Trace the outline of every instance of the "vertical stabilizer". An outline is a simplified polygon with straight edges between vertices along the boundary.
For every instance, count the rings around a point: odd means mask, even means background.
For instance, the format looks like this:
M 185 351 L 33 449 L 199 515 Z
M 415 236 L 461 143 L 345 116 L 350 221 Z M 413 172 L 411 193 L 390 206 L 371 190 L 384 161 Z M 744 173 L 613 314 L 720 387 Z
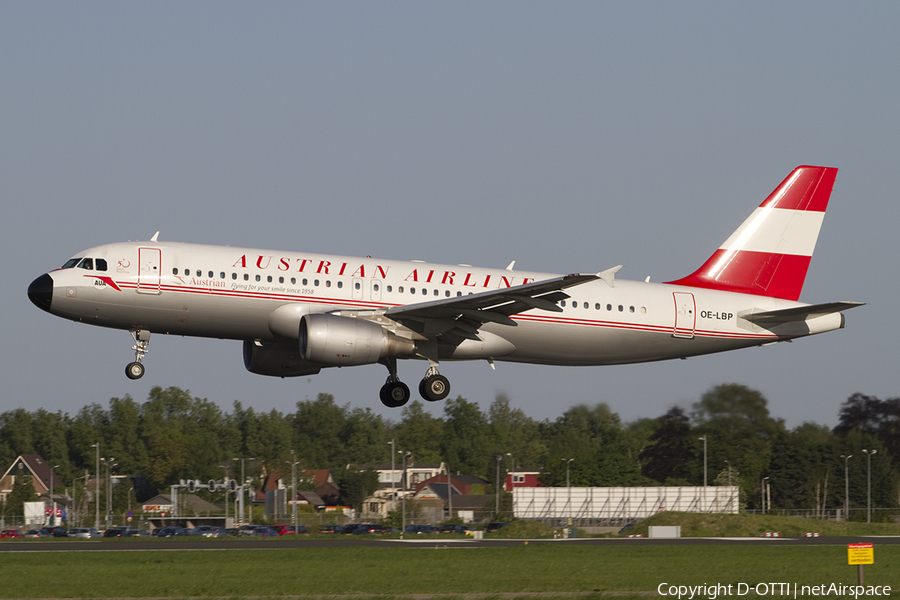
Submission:
M 801 166 L 796 168 L 698 270 L 686 277 L 669 283 L 679 285 L 744 293 L 798 301 L 836 176 L 837 168 L 809 166 Z

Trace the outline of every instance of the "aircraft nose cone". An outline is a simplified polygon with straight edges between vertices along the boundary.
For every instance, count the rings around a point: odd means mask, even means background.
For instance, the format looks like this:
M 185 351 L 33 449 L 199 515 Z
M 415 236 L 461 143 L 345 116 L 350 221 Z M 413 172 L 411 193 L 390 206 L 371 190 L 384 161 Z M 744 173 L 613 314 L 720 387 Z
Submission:
M 51 307 L 53 288 L 53 280 L 50 275 L 45 273 L 36 279 L 29 285 L 27 293 L 30 300 L 39 308 L 45 311 L 49 312 Z

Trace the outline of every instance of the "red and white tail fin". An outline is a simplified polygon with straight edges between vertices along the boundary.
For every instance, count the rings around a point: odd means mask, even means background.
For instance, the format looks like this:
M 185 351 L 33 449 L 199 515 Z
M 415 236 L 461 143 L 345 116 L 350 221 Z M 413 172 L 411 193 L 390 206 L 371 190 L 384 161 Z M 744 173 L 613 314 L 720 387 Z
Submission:
M 793 300 L 798 300 L 822 223 L 837 172 L 837 168 L 801 166 L 796 168 L 698 270 L 686 277 L 668 283 L 678 285 L 723 290 Z

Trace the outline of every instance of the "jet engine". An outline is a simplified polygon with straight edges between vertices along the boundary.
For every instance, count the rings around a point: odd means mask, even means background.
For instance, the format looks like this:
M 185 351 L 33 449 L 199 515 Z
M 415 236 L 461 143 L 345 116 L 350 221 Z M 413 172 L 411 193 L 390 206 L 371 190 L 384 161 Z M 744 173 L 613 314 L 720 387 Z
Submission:
M 303 360 L 327 366 L 347 366 L 373 364 L 386 357 L 412 356 L 415 351 L 415 343 L 411 340 L 401 338 L 386 330 L 376 323 L 362 319 L 321 313 L 303 315 L 299 329 L 299 352 Z
M 269 376 L 286 377 L 292 377 L 317 374 L 321 369 L 321 365 L 311 363 L 302 359 L 300 352 L 294 343 L 245 340 L 243 344 L 243 356 L 246 369 L 252 373 Z

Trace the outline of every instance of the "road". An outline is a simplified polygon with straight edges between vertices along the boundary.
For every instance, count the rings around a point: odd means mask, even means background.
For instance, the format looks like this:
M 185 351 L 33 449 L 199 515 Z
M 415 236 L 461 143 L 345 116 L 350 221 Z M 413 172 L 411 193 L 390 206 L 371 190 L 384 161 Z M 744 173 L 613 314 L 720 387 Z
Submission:
M 277 538 L 239 539 L 135 539 L 83 540 L 3 540 L 0 544 L 0 552 L 119 551 L 225 550 L 236 549 L 327 548 L 354 546 L 421 548 L 425 549 L 490 547 L 529 544 L 570 544 L 600 546 L 664 545 L 669 546 L 696 545 L 824 545 L 845 546 L 851 543 L 873 543 L 879 545 L 900 545 L 900 536 L 874 536 L 799 538 L 613 538 L 551 539 L 499 539 L 479 540 L 456 538 L 444 539 L 407 537 L 407 539 L 368 537 L 363 538 L 338 536 L 330 538 L 300 536 L 296 539 Z

